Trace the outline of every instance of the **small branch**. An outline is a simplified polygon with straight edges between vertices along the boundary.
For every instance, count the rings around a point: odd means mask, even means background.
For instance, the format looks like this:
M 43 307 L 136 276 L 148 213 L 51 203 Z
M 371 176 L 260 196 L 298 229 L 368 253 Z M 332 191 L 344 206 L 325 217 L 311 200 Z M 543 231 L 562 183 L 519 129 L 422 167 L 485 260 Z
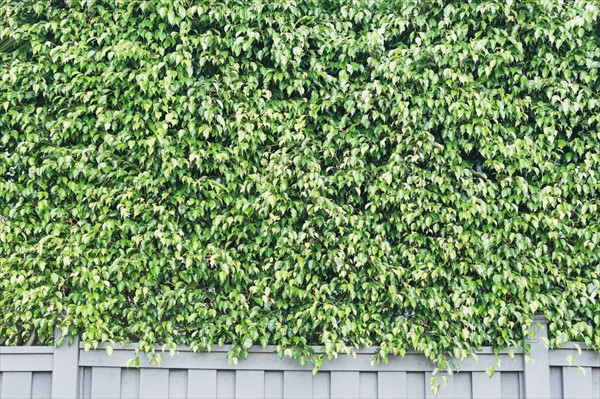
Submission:
M 25 346 L 31 346 L 35 343 L 37 336 L 36 332 L 34 331 L 31 335 L 27 341 L 24 345 Z

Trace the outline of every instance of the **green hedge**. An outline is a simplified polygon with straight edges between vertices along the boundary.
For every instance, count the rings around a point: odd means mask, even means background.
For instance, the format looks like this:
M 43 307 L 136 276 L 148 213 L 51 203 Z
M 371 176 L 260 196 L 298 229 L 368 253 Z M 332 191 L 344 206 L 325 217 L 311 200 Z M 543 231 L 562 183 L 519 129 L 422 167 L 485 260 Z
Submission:
M 444 367 L 449 356 L 464 357 L 483 346 L 521 346 L 537 311 L 550 318 L 551 346 L 577 340 L 600 349 L 600 13 L 597 1 L 378 1 L 374 0 L 196 1 L 35 1 L 5 0 L 0 7 L 0 344 L 49 343 L 55 326 L 87 343 L 140 341 L 142 351 L 151 353 L 155 344 L 184 344 L 198 350 L 231 342 L 230 361 L 245 355 L 250 344 L 279 344 L 282 353 L 319 364 L 308 345 L 323 345 L 330 357 L 355 347 L 380 346 L 379 359 L 417 349 Z

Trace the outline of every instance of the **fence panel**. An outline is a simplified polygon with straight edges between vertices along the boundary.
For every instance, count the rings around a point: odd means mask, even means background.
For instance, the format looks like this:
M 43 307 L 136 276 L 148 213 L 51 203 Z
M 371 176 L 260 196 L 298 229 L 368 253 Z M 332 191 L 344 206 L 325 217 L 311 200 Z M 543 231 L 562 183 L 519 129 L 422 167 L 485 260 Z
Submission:
M 438 396 L 433 395 L 431 380 L 435 366 L 420 353 L 409 353 L 403 358 L 391 358 L 387 364 L 371 365 L 375 349 L 359 350 L 355 356 L 342 356 L 323 364 L 320 372 L 313 377 L 310 366 L 304 367 L 289 359 L 279 359 L 274 347 L 250 349 L 250 357 L 234 366 L 227 364 L 226 348 L 219 348 L 209 353 L 195 353 L 184 347 L 174 356 L 165 356 L 161 367 L 152 366 L 142 355 L 139 368 L 127 368 L 125 363 L 135 355 L 136 345 L 114 348 L 112 356 L 108 356 L 103 347 L 87 353 L 77 341 L 72 346 L 48 347 L 0 347 L 0 399 L 27 398 L 239 398 L 495 398 L 600 398 L 600 353 L 571 344 L 556 350 L 546 350 L 542 344 L 547 330 L 543 319 L 537 337 L 530 341 L 534 362 L 526 362 L 522 351 L 516 350 L 513 355 L 501 354 L 498 359 L 490 349 L 484 349 L 475 357 L 458 362 L 461 372 L 450 375 L 443 373 L 437 376 L 437 382 L 441 384 Z M 495 370 L 492 379 L 485 370 L 493 366 Z
M 187 394 L 188 398 L 208 399 L 217 397 L 217 370 L 188 370 L 188 392 Z
M 36 399 L 46 399 L 51 397 L 52 385 L 52 372 L 32 372 L 31 398 Z
M 1 394 L 2 398 L 13 398 L 17 399 L 24 398 L 29 398 L 31 394 L 32 372 L 18 371 L 19 372 L 12 371 L 10 372 L 4 372 L 2 382 L 3 384 Z

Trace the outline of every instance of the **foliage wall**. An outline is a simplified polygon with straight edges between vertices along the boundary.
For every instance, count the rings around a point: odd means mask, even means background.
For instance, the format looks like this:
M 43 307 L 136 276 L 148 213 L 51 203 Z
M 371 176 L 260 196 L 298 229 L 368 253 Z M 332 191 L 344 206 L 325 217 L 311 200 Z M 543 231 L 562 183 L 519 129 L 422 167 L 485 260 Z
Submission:
M 597 1 L 378 1 L 374 0 L 240 1 L 30 1 L 2 0 L 0 14 L 0 344 L 48 343 L 56 326 L 86 343 L 140 341 L 142 351 L 152 352 L 155 344 L 186 344 L 197 350 L 232 342 L 230 359 L 235 362 L 251 344 L 279 344 L 281 353 L 317 362 L 307 345 L 323 345 L 330 356 L 354 347 L 380 346 L 379 358 L 416 349 L 443 365 L 448 356 L 464 357 L 482 346 L 521 346 L 537 311 L 550 318 L 551 346 L 572 340 L 600 348 L 600 77 L 600 13 Z

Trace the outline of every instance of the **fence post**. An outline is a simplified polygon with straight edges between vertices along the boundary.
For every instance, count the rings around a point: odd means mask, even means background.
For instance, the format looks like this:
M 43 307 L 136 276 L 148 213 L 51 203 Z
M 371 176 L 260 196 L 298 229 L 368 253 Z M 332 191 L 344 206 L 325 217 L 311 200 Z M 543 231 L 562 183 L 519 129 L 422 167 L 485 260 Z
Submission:
M 550 377 L 549 354 L 548 350 L 543 341 L 547 338 L 548 319 L 542 315 L 536 314 L 534 317 L 534 329 L 536 333 L 534 338 L 525 340 L 526 343 L 531 345 L 530 352 L 531 360 L 525 361 L 523 374 L 524 380 L 524 395 L 526 399 L 530 399 L 534 398 L 539 399 L 550 398 Z
M 77 336 L 71 345 L 68 345 L 67 339 L 60 347 L 56 345 L 61 336 L 60 329 L 55 332 L 55 342 L 53 362 L 52 383 L 52 398 L 66 398 L 64 399 L 76 398 L 78 394 L 79 345 L 79 339 Z

